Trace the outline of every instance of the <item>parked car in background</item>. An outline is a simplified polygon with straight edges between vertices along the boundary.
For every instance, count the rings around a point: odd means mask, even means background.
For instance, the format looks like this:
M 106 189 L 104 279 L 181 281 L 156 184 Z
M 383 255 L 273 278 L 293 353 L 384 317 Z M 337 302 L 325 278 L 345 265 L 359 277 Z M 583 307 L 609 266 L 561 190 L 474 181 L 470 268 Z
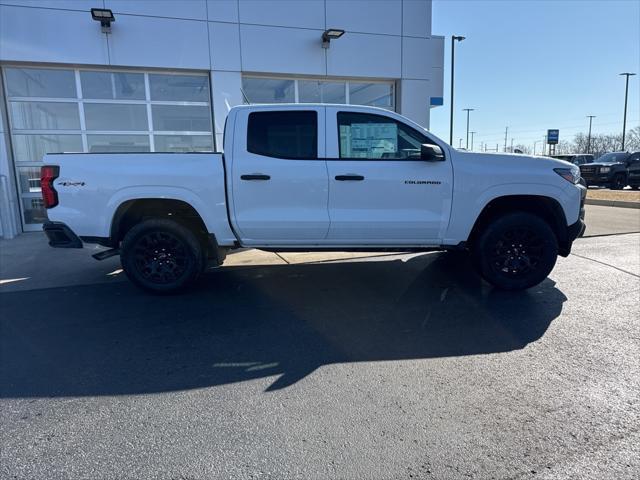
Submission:
M 595 162 L 594 161 L 594 156 L 591 154 L 562 154 L 560 155 L 551 155 L 551 158 L 562 160 L 572 163 L 576 165 L 581 165 Z
M 628 182 L 628 168 L 630 159 L 634 154 L 627 152 L 611 152 L 603 155 L 592 163 L 580 165 L 581 175 L 586 182 L 588 186 L 599 186 L 608 187 L 614 190 L 619 190 L 625 187 Z
M 640 189 L 640 152 L 633 152 L 628 160 L 628 184 L 634 189 Z

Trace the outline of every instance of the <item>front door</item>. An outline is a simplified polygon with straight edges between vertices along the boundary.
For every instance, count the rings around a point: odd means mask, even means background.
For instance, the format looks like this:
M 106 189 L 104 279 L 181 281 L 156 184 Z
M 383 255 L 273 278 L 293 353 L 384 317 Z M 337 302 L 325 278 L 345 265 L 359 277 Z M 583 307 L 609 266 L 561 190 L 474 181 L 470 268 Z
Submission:
M 328 194 L 328 178 L 324 159 L 317 159 L 324 156 L 324 107 L 301 107 L 282 110 L 266 107 L 262 109 L 241 110 L 236 117 L 231 167 L 233 222 L 245 245 L 283 245 L 325 240 L 329 226 L 327 206 Z
M 390 245 L 438 245 L 446 229 L 452 201 L 452 164 L 447 154 L 444 161 L 431 162 L 420 159 L 421 144 L 438 144 L 415 126 L 411 126 L 390 114 L 375 114 L 353 111 L 343 112 L 337 107 L 327 109 L 327 150 L 327 167 L 329 175 L 329 214 L 331 223 L 327 240 L 335 244 Z

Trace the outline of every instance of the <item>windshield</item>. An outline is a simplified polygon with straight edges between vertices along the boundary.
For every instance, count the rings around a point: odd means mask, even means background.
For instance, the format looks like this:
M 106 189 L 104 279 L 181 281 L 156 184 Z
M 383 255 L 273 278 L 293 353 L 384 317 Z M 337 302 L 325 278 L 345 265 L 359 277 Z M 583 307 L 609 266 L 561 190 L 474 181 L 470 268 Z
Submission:
M 614 152 L 608 153 L 603 155 L 596 160 L 600 163 L 609 163 L 624 162 L 628 154 L 623 152 Z

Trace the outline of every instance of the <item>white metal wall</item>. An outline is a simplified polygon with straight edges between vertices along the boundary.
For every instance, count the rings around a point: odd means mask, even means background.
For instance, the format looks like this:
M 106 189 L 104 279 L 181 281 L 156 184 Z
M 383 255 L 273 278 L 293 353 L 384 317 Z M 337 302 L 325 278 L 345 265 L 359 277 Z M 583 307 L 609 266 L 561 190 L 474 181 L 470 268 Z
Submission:
M 132 0 L 0 0 L 0 62 L 14 62 L 198 70 L 211 72 L 216 139 L 220 142 L 226 114 L 231 107 L 243 102 L 241 91 L 242 73 L 394 80 L 398 88 L 397 111 L 428 127 L 430 97 L 442 97 L 444 44 L 442 37 L 431 36 L 431 0 Z M 111 8 L 116 16 L 111 35 L 102 34 L 99 23 L 92 20 L 89 12 L 92 7 Z M 342 28 L 347 33 L 326 49 L 321 48 L 321 34 L 327 28 Z M 0 171 L 9 170 L 7 147 L 0 149 Z

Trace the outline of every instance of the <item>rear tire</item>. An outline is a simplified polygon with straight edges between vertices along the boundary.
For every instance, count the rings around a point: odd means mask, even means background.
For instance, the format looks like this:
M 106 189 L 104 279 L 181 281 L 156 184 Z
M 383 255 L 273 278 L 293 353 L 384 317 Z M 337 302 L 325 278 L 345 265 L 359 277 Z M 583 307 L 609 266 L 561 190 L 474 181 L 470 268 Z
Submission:
M 130 280 L 137 286 L 147 291 L 160 294 L 172 293 L 183 289 L 196 280 L 206 264 L 205 253 L 196 235 L 189 229 L 173 220 L 161 219 L 149 219 L 138 224 L 129 230 L 122 241 L 121 250 L 121 261 L 123 269 Z
M 506 214 L 493 220 L 482 232 L 472 248 L 472 254 L 474 263 L 480 274 L 485 280 L 501 290 L 522 290 L 537 285 L 545 279 L 555 266 L 558 253 L 558 244 L 556 236 L 547 222 L 535 215 L 523 212 Z

